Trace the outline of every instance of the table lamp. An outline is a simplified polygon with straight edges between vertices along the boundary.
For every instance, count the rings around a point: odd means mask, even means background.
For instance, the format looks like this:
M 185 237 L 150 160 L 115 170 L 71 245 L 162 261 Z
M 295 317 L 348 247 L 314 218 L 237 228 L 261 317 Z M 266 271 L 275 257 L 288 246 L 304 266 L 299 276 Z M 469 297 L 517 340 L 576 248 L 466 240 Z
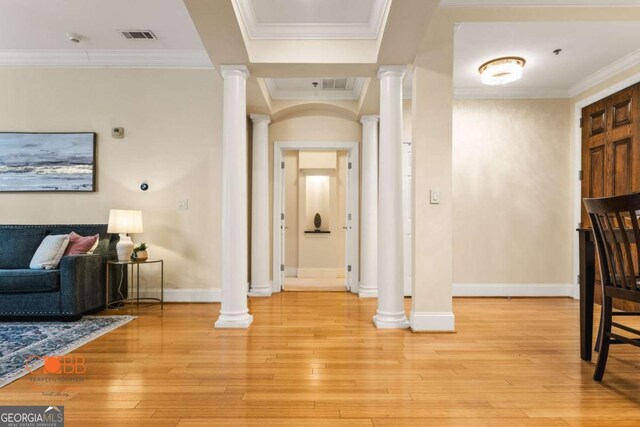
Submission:
M 120 237 L 119 241 L 116 247 L 118 259 L 120 261 L 129 261 L 134 248 L 134 244 L 128 234 L 131 233 L 143 233 L 142 213 L 138 210 L 127 210 L 111 209 L 110 212 L 107 233 L 119 233 Z

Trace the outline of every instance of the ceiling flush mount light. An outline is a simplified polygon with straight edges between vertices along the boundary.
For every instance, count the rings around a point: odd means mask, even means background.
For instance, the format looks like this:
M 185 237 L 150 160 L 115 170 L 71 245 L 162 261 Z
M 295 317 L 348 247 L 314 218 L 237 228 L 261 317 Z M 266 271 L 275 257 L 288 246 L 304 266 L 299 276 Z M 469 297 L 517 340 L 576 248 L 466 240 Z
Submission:
M 481 75 L 481 82 L 488 85 L 502 85 L 510 83 L 521 78 L 523 73 L 523 69 L 526 62 L 522 57 L 502 57 L 487 62 L 481 65 L 478 70 Z

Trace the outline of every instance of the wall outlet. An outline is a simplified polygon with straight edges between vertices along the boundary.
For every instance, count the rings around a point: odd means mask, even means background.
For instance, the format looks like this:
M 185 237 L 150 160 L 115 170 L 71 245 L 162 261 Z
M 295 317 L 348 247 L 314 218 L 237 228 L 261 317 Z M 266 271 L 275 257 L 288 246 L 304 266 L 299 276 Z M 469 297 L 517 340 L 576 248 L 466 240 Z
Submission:
M 177 210 L 188 210 L 188 199 L 178 199 L 176 205 Z
M 431 190 L 430 193 L 430 204 L 440 204 L 440 192 L 436 190 Z

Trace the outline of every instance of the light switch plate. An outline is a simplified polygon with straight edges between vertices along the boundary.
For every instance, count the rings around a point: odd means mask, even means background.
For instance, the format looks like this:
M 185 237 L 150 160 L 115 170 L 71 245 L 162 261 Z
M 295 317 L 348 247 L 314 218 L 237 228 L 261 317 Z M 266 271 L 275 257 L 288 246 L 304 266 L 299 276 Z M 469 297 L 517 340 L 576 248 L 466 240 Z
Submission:
M 430 193 L 430 204 L 439 204 L 440 202 L 440 192 L 436 190 L 431 190 Z
M 177 202 L 176 206 L 177 210 L 187 210 L 188 208 L 188 199 L 178 199 Z

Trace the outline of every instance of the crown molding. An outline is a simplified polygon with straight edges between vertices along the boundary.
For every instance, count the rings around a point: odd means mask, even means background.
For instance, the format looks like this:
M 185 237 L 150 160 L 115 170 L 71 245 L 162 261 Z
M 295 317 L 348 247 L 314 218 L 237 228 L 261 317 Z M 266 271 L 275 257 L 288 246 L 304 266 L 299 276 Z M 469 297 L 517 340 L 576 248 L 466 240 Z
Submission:
M 80 68 L 184 68 L 209 69 L 213 68 L 206 51 L 199 51 L 125 50 L 0 50 L 0 67 L 57 67 Z
M 545 0 L 528 0 L 526 1 L 518 0 L 440 0 L 440 7 L 619 7 L 640 6 L 637 0 Z
M 559 98 L 568 98 L 570 95 L 568 90 L 560 88 L 510 88 L 502 86 L 500 87 L 489 87 L 483 88 L 454 88 L 454 99 L 536 99 Z
M 258 22 L 253 5 L 252 0 L 233 0 L 240 22 L 244 27 L 250 39 L 307 40 L 365 39 L 377 39 L 382 29 L 383 23 L 388 11 L 391 0 L 373 0 L 371 18 L 368 23 L 340 24 L 321 23 L 315 24 L 310 23 L 288 24 L 266 24 Z
M 640 63 L 640 48 L 630 54 L 616 61 L 573 85 L 569 89 L 569 93 L 572 97 L 599 84 Z
M 350 77 L 347 82 L 347 87 L 351 86 L 351 89 L 341 90 L 327 90 L 317 89 L 317 97 L 314 93 L 314 90 L 284 90 L 277 87 L 276 80 L 272 78 L 265 78 L 264 80 L 270 96 L 274 100 L 359 100 L 363 89 L 365 78 L 355 77 L 357 78 Z

